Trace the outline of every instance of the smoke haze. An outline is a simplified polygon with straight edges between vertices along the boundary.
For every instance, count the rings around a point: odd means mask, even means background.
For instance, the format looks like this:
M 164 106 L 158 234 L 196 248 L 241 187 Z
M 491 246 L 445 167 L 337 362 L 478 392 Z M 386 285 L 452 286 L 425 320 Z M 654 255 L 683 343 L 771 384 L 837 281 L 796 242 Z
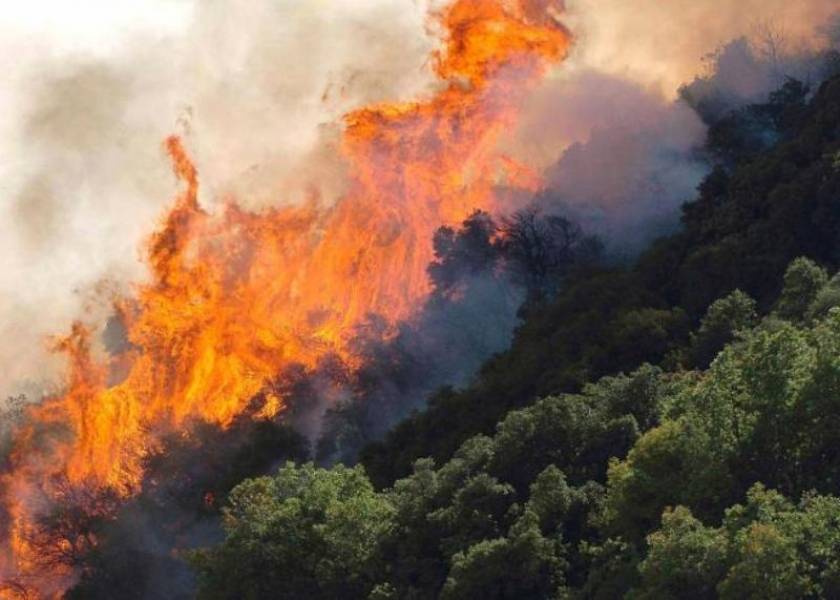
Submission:
M 0 391 L 4 396 L 24 391 L 39 397 L 58 362 L 46 353 L 45 335 L 66 331 L 72 319 L 84 316 L 98 323 L 109 292 L 145 275 L 138 248 L 174 195 L 175 183 L 160 143 L 172 131 L 185 135 L 201 170 L 203 203 L 208 206 L 232 193 L 248 207 L 301 200 L 316 183 L 318 193 L 331 198 L 341 191 L 341 168 L 332 149 L 338 118 L 349 109 L 372 101 L 412 96 L 432 80 L 424 66 L 431 42 L 425 30 L 426 7 L 416 4 L 373 0 L 362 2 L 324 2 L 300 4 L 255 1 L 195 3 L 171 12 L 166 23 L 122 24 L 123 40 L 72 27 L 61 36 L 44 22 L 29 23 L 36 41 L 32 46 L 27 35 L 3 38 L 3 54 L 23 56 L 18 67 L 10 66 L 16 91 L 3 97 L 5 140 L 0 211 L 0 254 L 5 258 L 0 283 L 0 335 L 17 343 L 0 348 L 0 361 L 7 369 Z
M 314 192 L 329 200 L 341 194 L 343 166 L 334 151 L 342 113 L 362 104 L 421 96 L 433 85 L 427 58 L 436 38 L 428 29 L 428 10 L 442 2 L 390 0 L 291 2 L 242 1 L 152 2 L 142 10 L 105 5 L 70 11 L 61 3 L 34 2 L 0 20 L 2 65 L 13 85 L 0 91 L 0 191 L 0 257 L 0 336 L 13 342 L 0 345 L 0 361 L 5 368 L 0 397 L 24 391 L 34 398 L 50 385 L 60 363 L 46 354 L 45 335 L 66 331 L 72 319 L 82 317 L 101 323 L 109 294 L 145 276 L 137 249 L 171 199 L 175 185 L 160 144 L 172 131 L 184 135 L 197 162 L 202 182 L 202 203 L 210 207 L 232 193 L 248 208 L 299 201 Z M 787 55 L 826 41 L 816 34 L 838 7 L 836 1 L 676 1 L 570 0 L 570 25 L 579 42 L 572 57 L 533 95 L 518 131 L 505 141 L 513 156 L 546 171 L 551 194 L 589 228 L 610 237 L 624 236 L 632 249 L 646 241 L 652 218 L 662 227 L 672 227 L 678 204 L 690 198 L 706 167 L 693 151 L 702 143 L 706 129 L 694 113 L 676 100 L 678 87 L 698 75 L 721 73 L 720 86 L 752 84 L 735 95 L 744 100 L 768 90 L 775 79 L 762 75 L 762 56 L 734 47 L 715 62 L 702 57 L 742 35 L 760 36 L 769 29 L 782 32 Z
M 665 2 L 654 0 L 570 0 L 570 25 L 579 37 L 577 64 L 584 68 L 592 67 L 610 74 L 623 76 L 658 90 L 667 97 L 674 98 L 678 87 L 703 71 L 706 56 L 733 39 L 743 36 L 762 38 L 769 28 L 782 37 L 785 52 L 796 52 L 821 46 L 824 42 L 818 31 L 840 8 L 837 0 L 702 0 L 672 0 Z

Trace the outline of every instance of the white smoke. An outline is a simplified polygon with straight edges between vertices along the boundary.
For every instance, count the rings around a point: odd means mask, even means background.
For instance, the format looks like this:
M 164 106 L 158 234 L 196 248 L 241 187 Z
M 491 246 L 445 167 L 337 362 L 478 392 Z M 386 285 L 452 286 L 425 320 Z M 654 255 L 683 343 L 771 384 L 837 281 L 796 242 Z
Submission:
M 667 100 L 657 93 L 645 90 L 633 82 L 594 72 L 586 72 L 560 88 L 563 104 L 580 116 L 578 123 L 591 123 L 587 137 L 567 147 L 557 162 L 546 170 L 546 181 L 552 201 L 590 232 L 602 237 L 608 251 L 632 255 L 642 250 L 651 238 L 674 229 L 677 224 L 680 206 L 692 198 L 708 167 L 698 151 L 704 141 L 706 129 L 698 116 L 686 104 Z
M 408 99 L 426 93 L 434 83 L 427 57 L 436 42 L 428 27 L 428 10 L 443 0 L 146 0 L 142 2 L 31 0 L 0 11 L 0 63 L 8 86 L 0 86 L 0 286 L 0 362 L 4 369 L 0 398 L 24 390 L 36 398 L 61 363 L 45 354 L 45 335 L 66 331 L 72 319 L 94 313 L 106 292 L 144 277 L 139 248 L 175 192 L 174 181 L 160 144 L 172 132 L 183 134 L 199 166 L 203 204 L 211 207 L 232 193 L 249 207 L 298 201 L 315 187 L 329 200 L 341 194 L 343 169 L 335 144 L 343 112 L 372 101 Z M 605 213 L 620 205 L 628 216 L 675 210 L 703 174 L 690 150 L 702 140 L 703 131 L 692 115 L 673 103 L 678 86 L 703 71 L 703 56 L 738 36 L 768 30 L 773 23 L 784 23 L 784 42 L 792 48 L 815 43 L 813 34 L 837 7 L 837 1 L 697 0 L 569 0 L 569 22 L 578 40 L 573 56 L 533 95 L 519 130 L 505 142 L 513 155 L 549 172 L 549 180 L 565 202 Z M 654 178 L 666 194 L 649 193 Z
M 590 68 L 636 81 L 645 87 L 656 89 L 668 98 L 674 98 L 680 85 L 690 80 L 705 69 L 708 55 L 731 40 L 744 36 L 750 37 L 761 47 L 767 49 L 768 37 L 775 38 L 778 51 L 789 54 L 821 46 L 825 41 L 819 31 L 840 9 L 839 0 L 632 0 L 568 0 L 571 24 L 581 40 L 577 61 L 583 68 Z
M 507 141 L 509 153 L 546 172 L 547 198 L 591 232 L 603 237 L 609 251 L 633 256 L 653 238 L 676 228 L 681 204 L 694 198 L 696 188 L 710 167 L 700 153 L 707 131 L 699 116 L 679 97 L 680 88 L 687 83 L 692 96 L 721 98 L 729 108 L 763 100 L 790 76 L 809 82 L 818 80 L 817 51 L 838 42 L 837 18 L 840 7 L 838 0 L 815 0 L 793 3 L 782 0 L 722 0 L 661 2 L 654 0 L 569 0 L 567 19 L 578 41 L 570 58 L 532 95 L 517 132 Z
M 315 187 L 329 200 L 341 192 L 342 167 L 333 143 L 341 114 L 369 102 L 412 97 L 429 87 L 432 78 L 426 62 L 433 42 L 426 30 L 427 9 L 423 4 L 390 0 L 291 2 L 256 0 L 147 3 L 142 10 L 84 3 L 78 10 L 67 2 L 39 0 L 1 22 L 0 53 L 13 86 L 0 97 L 3 164 L 0 169 L 0 256 L 4 256 L 0 282 L 0 362 L 5 368 L 0 397 L 26 390 L 37 398 L 61 361 L 46 355 L 45 335 L 66 331 L 72 319 L 85 316 L 100 320 L 103 278 L 111 281 L 105 292 L 144 277 L 139 247 L 174 195 L 174 180 L 160 144 L 171 132 L 184 135 L 201 171 L 202 202 L 210 207 L 232 194 L 248 207 L 299 201 Z

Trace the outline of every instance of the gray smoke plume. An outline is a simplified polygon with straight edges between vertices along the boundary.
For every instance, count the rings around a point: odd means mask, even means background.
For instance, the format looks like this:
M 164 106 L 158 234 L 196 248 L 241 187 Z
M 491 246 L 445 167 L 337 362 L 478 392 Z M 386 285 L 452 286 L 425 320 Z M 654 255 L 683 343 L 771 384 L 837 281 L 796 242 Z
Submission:
M 608 252 L 621 258 L 631 258 L 653 238 L 677 228 L 681 204 L 692 199 L 697 186 L 712 165 L 703 148 L 709 123 L 749 103 L 762 102 L 791 77 L 814 87 L 828 75 L 840 36 L 835 2 L 788 3 L 773 1 L 759 4 L 721 1 L 660 3 L 647 0 L 630 4 L 611 0 L 597 3 L 575 0 L 569 6 L 578 44 L 569 62 L 532 97 L 517 132 L 509 142 L 512 153 L 532 164 L 542 164 L 546 177 L 546 200 L 606 242 Z
M 172 132 L 184 134 L 197 161 L 202 181 L 202 201 L 208 208 L 231 193 L 249 207 L 299 201 L 316 185 L 323 198 L 335 198 L 342 192 L 343 168 L 334 151 L 342 113 L 371 101 L 408 99 L 426 93 L 433 84 L 427 57 L 437 41 L 428 27 L 428 11 L 446 4 L 445 0 L 332 0 L 316 3 L 282 3 L 265 0 L 161 1 L 132 6 L 93 1 L 81 7 L 54 0 L 32 0 L 0 15 L 0 63 L 10 85 L 0 89 L 0 257 L 0 335 L 15 342 L 0 346 L 0 360 L 5 370 L 0 397 L 23 391 L 36 398 L 55 385 L 62 361 L 45 353 L 44 337 L 66 331 L 74 317 L 104 323 L 108 296 L 145 275 L 138 248 L 170 200 L 175 185 L 159 143 Z M 679 87 L 702 69 L 702 55 L 732 39 L 782 22 L 786 51 L 798 51 L 825 41 L 813 31 L 826 27 L 835 2 L 826 0 L 792 3 L 781 0 L 641 2 L 570 0 L 568 20 L 579 41 L 571 59 L 554 73 L 526 108 L 519 133 L 506 140 L 513 156 L 539 168 L 548 168 L 569 149 L 569 167 L 556 166 L 549 180 L 566 202 L 593 213 L 591 221 L 610 221 L 599 213 L 617 205 L 614 189 L 600 189 L 584 172 L 571 174 L 571 163 L 584 168 L 587 143 L 604 148 L 610 137 L 639 167 L 630 187 L 656 189 L 668 183 L 676 190 L 657 200 L 642 197 L 639 214 L 679 202 L 697 177 L 698 165 L 687 149 L 699 137 L 696 124 L 683 110 L 667 106 Z M 633 130 L 637 108 L 667 141 L 655 148 L 656 132 Z M 638 194 L 628 196 L 618 221 L 636 220 L 630 203 Z M 614 185 L 631 169 L 618 165 Z M 618 228 L 605 225 L 603 231 L 614 235 Z M 676 183 L 670 167 L 682 174 Z
M 231 193 L 248 208 L 301 201 L 317 183 L 318 192 L 327 202 L 341 193 L 344 171 L 334 148 L 342 113 L 370 102 L 414 97 L 430 86 L 431 74 L 426 64 L 432 40 L 426 29 L 426 5 L 382 0 L 315 3 L 281 3 L 264 0 L 223 1 L 149 4 L 146 11 L 133 9 L 71 10 L 61 2 L 18 15 L 4 13 L 0 20 L 0 53 L 11 88 L 0 90 L 0 188 L 4 192 L 0 201 L 0 338 L 0 362 L 5 369 L 0 398 L 23 391 L 35 399 L 52 388 L 63 361 L 47 355 L 45 336 L 66 332 L 72 319 L 83 318 L 97 325 L 104 322 L 110 295 L 145 276 L 140 247 L 175 194 L 175 183 L 161 145 L 167 134 L 183 134 L 198 164 L 202 183 L 202 203 L 210 208 Z

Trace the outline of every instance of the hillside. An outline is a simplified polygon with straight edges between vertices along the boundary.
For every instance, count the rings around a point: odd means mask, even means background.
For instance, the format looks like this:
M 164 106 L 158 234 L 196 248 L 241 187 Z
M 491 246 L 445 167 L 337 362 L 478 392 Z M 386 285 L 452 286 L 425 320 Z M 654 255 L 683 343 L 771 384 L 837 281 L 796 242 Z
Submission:
M 359 465 L 322 468 L 302 461 L 304 440 L 284 427 L 258 423 L 261 434 L 251 446 L 232 443 L 246 436 L 208 431 L 199 447 L 206 465 L 179 484 L 152 486 L 114 522 L 93 523 L 103 542 L 84 563 L 83 577 L 69 597 L 144 597 L 149 581 L 185 581 L 180 597 L 188 597 L 193 585 L 178 557 L 192 565 L 201 598 L 598 598 L 835 597 L 840 591 L 839 539 L 832 526 L 840 517 L 837 423 L 840 331 L 840 283 L 827 275 L 840 267 L 836 241 L 840 212 L 840 78 L 834 78 L 810 97 L 793 81 L 763 104 L 747 107 L 711 125 L 707 152 L 719 166 L 703 181 L 697 200 L 685 206 L 682 231 L 655 243 L 633 266 L 607 268 L 584 260 L 564 275 L 558 291 L 533 297 L 521 309 L 522 322 L 509 349 L 488 361 L 465 390 L 442 389 L 427 404 L 362 453 Z M 186 529 L 203 549 L 161 559 L 138 541 L 149 514 L 155 514 L 172 541 Z M 197 457 L 196 448 L 177 439 L 150 472 L 167 481 L 182 468 L 179 453 Z M 273 475 L 246 480 L 227 492 L 240 477 L 266 471 L 272 459 L 295 459 Z M 775 142 L 764 147 L 750 141 L 758 121 Z M 203 488 L 222 493 L 198 508 L 194 502 Z M 210 527 L 222 505 L 223 537 Z
M 840 265 L 840 204 L 840 158 L 840 78 L 827 81 L 806 105 L 801 88 L 792 82 L 764 105 L 747 108 L 712 126 L 709 151 L 729 156 L 702 182 L 697 199 L 684 207 L 682 232 L 656 242 L 630 269 L 578 273 L 550 304 L 532 309 L 517 332 L 510 349 L 485 364 L 473 385 L 462 391 L 443 390 L 432 398 L 427 409 L 402 422 L 380 443 L 368 445 L 360 458 L 374 482 L 381 487 L 410 472 L 413 461 L 426 455 L 444 461 L 471 435 L 491 432 L 504 413 L 548 394 L 578 391 L 587 382 L 607 374 L 631 370 L 644 362 L 665 363 L 668 368 L 693 365 L 685 353 L 689 332 L 712 301 L 737 288 L 751 295 L 764 313 L 778 294 L 783 270 L 796 256 L 807 256 L 832 269 Z M 753 126 L 752 113 L 786 115 L 776 123 L 779 142 L 760 153 L 743 151 L 742 138 Z
M 834 598 L 840 591 L 840 538 L 835 525 L 840 518 L 837 385 L 840 380 L 840 282 L 806 259 L 796 259 L 786 271 L 784 290 L 772 314 L 758 321 L 755 301 L 739 290 L 713 303 L 693 338 L 695 349 L 727 332 L 735 335 L 707 370 L 669 374 L 647 364 L 628 375 L 605 377 L 576 394 L 552 395 L 504 416 L 490 436 L 478 434 L 465 441 L 449 460 L 437 466 L 430 458 L 416 461 L 413 474 L 376 493 L 361 467 L 324 469 L 290 463 L 275 476 L 249 480 L 233 490 L 225 523 L 227 538 L 220 546 L 192 554 L 203 598 L 262 597 L 283 589 L 283 597 L 343 598 L 685 598 Z

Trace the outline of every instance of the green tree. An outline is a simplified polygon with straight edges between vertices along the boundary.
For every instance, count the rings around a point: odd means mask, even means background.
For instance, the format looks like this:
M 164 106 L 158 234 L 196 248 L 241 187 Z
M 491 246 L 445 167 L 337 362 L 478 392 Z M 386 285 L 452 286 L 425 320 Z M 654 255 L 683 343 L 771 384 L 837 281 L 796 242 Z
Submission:
M 662 527 L 647 537 L 648 552 L 644 561 L 640 564 L 641 582 L 640 589 L 632 596 L 637 600 L 700 600 L 717 598 L 716 586 L 726 573 L 727 541 L 724 534 L 718 530 L 706 528 L 687 508 L 679 506 L 674 509 L 666 509 L 662 516 Z
M 836 599 L 840 586 L 840 498 L 807 494 L 797 506 L 777 492 L 756 483 L 747 493 L 746 502 L 727 509 L 721 527 L 706 527 L 684 507 L 665 510 L 661 528 L 648 536 L 648 554 L 640 566 L 641 582 L 631 595 L 634 599 L 663 598 L 783 599 L 796 598 Z
M 493 453 L 492 439 L 477 435 L 463 444 L 450 461 L 436 469 L 432 459 L 422 459 L 416 462 L 413 474 L 396 482 L 385 494 L 394 508 L 393 525 L 382 541 L 381 552 L 388 565 L 386 581 L 400 598 L 436 598 L 444 584 L 452 555 L 489 536 L 496 538 L 509 528 L 508 511 L 515 498 L 511 488 L 486 473 L 486 467 Z
M 755 300 L 739 290 L 735 290 L 727 296 L 716 301 L 710 306 L 701 322 L 699 329 L 691 337 L 690 350 L 693 364 L 700 368 L 706 368 L 722 348 L 734 339 L 736 333 L 752 328 L 757 322 L 758 318 Z
M 580 545 L 580 553 L 586 560 L 585 576 L 578 588 L 582 597 L 594 600 L 608 600 L 625 597 L 639 582 L 638 566 L 640 559 L 640 551 L 636 544 L 632 544 L 619 537 L 609 537 L 602 541 L 592 541 L 584 540 Z
M 776 312 L 781 318 L 793 321 L 798 321 L 804 319 L 810 306 L 827 283 L 828 279 L 826 271 L 811 260 L 804 257 L 798 257 L 788 267 L 784 276 L 784 284 L 781 295 L 775 308 Z
M 452 567 L 441 594 L 442 600 L 457 600 L 465 598 L 485 598 L 489 600 L 541 600 L 563 597 L 565 561 L 563 555 L 563 546 L 559 539 L 545 538 L 540 530 L 538 516 L 530 511 L 526 511 L 513 526 L 507 536 L 480 542 L 455 555 L 452 560 Z
M 497 433 L 493 440 L 493 453 L 488 469 L 504 481 L 510 481 L 521 492 L 525 492 L 530 484 L 547 465 L 556 464 L 576 485 L 591 480 L 604 480 L 606 460 L 612 456 L 624 456 L 638 436 L 638 428 L 634 418 L 629 415 L 613 418 L 608 411 L 608 406 L 592 396 L 569 396 L 544 398 L 530 408 L 512 412 L 499 424 Z
M 629 540 L 641 542 L 646 534 L 655 528 L 665 507 L 680 504 L 703 508 L 709 513 L 726 497 L 731 483 L 726 465 L 714 454 L 706 432 L 698 428 L 687 419 L 666 422 L 644 434 L 623 461 L 613 460 L 609 466 L 608 489 L 604 514 L 606 528 L 610 533 L 620 535 Z
M 731 562 L 728 574 L 719 586 L 720 596 L 725 599 L 757 598 L 783 599 L 804 597 L 809 589 L 809 582 L 802 572 L 801 558 L 798 554 L 796 532 L 785 526 L 786 517 L 793 509 L 793 505 L 778 493 L 758 484 L 751 488 L 745 506 L 738 505 L 728 510 L 723 529 L 728 530 L 732 549 Z
M 727 576 L 718 587 L 722 598 L 795 598 L 799 597 L 836 598 L 840 590 L 840 501 L 837 497 L 806 494 L 797 507 L 777 492 L 757 484 L 749 490 L 745 505 L 737 505 L 728 510 L 721 529 L 729 536 L 730 566 Z
M 365 598 L 373 587 L 377 564 L 377 545 L 380 538 L 391 526 L 393 509 L 386 499 L 375 492 L 361 467 L 349 468 L 340 465 L 330 470 L 317 469 L 311 463 L 299 467 L 289 463 L 273 477 L 263 477 L 244 481 L 231 492 L 224 518 L 225 540 L 220 545 L 193 553 L 189 560 L 198 572 L 200 598 L 214 599 L 311 598 Z
M 820 289 L 813 301 L 809 307 L 806 316 L 809 321 L 827 316 L 829 312 L 832 308 L 840 306 L 840 275 L 835 274 L 822 289 Z

